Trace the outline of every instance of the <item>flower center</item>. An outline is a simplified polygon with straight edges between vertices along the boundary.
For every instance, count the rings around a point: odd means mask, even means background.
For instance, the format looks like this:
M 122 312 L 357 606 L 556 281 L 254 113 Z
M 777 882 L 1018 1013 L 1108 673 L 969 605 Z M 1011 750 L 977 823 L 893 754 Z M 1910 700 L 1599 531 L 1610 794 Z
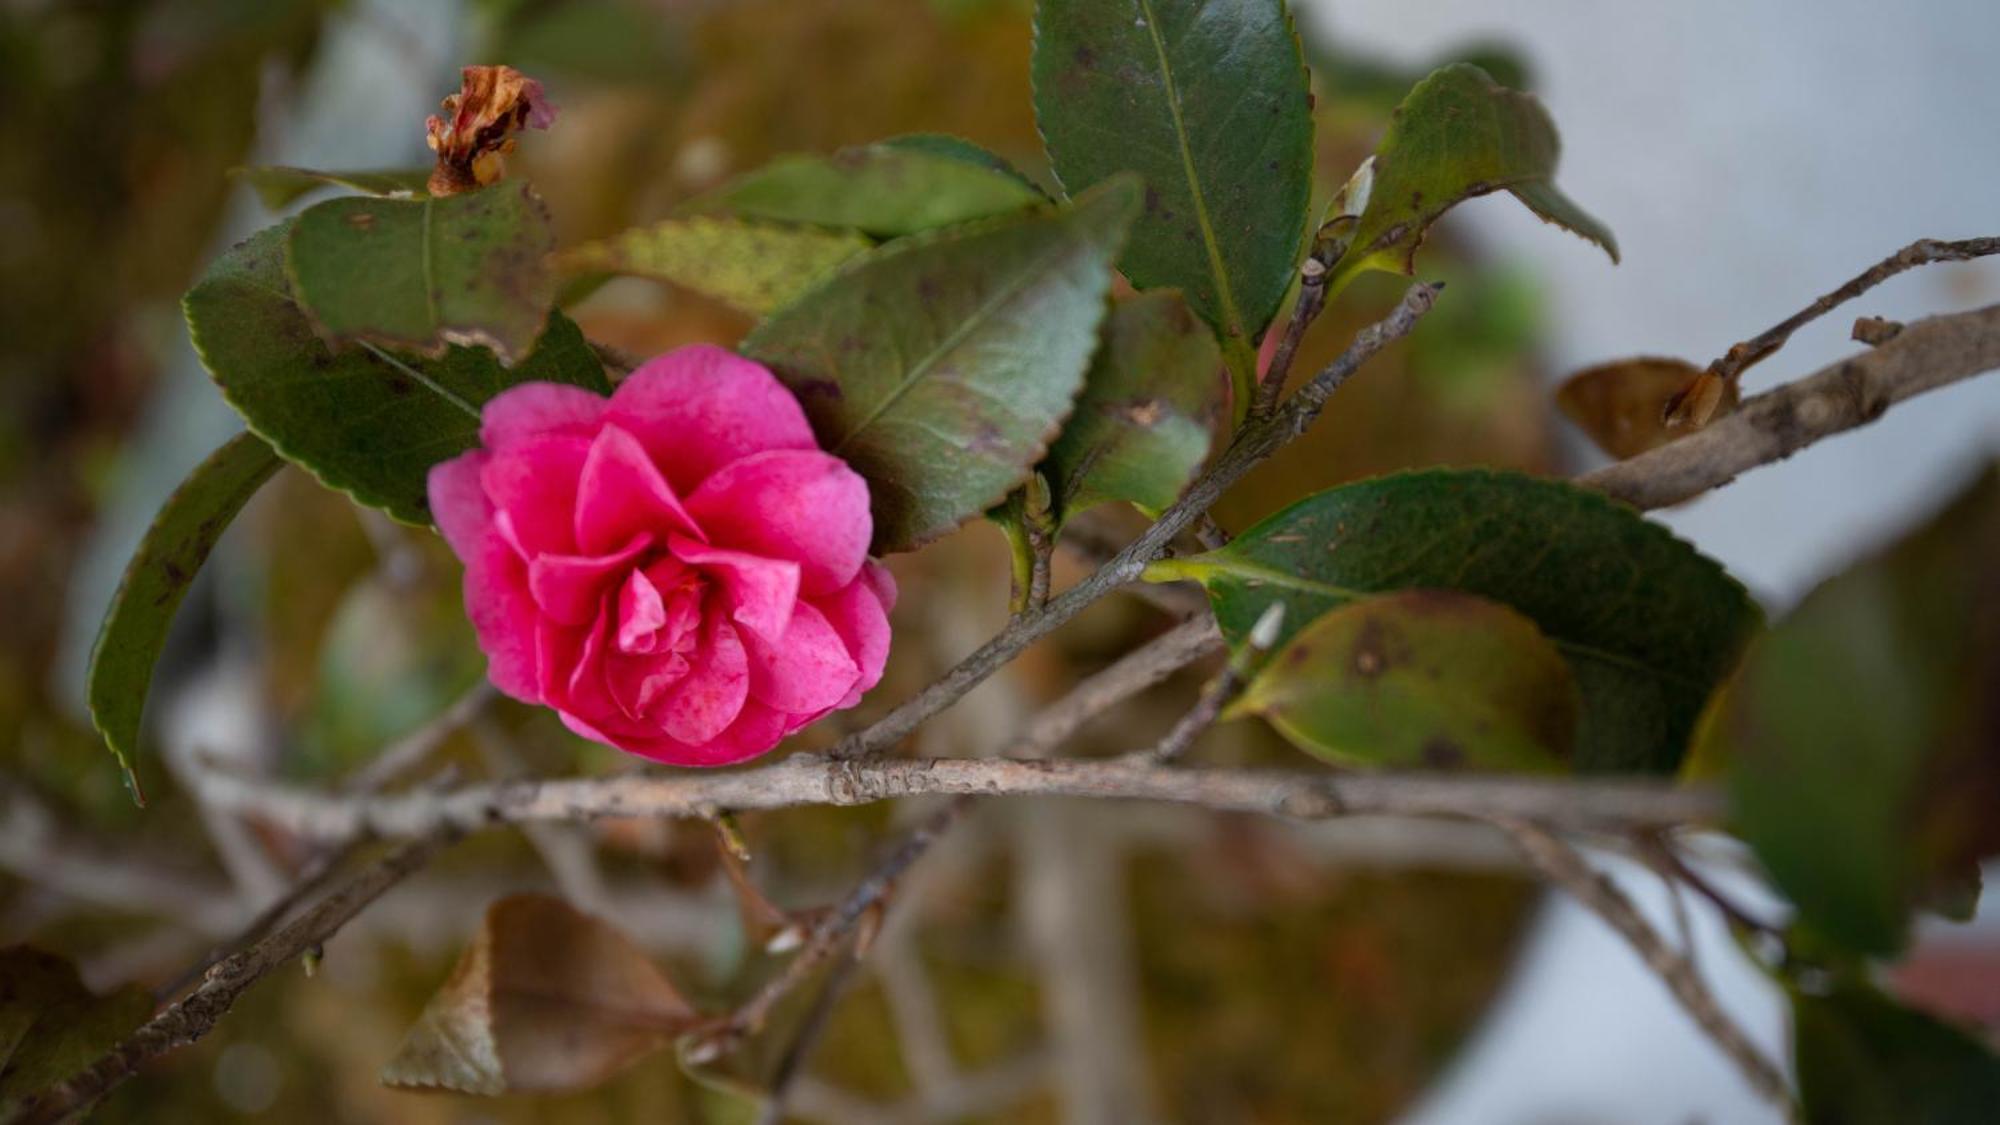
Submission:
M 615 645 L 622 652 L 633 655 L 672 654 L 685 656 L 697 647 L 706 584 L 698 572 L 666 557 L 646 567 L 632 570 L 618 592 Z

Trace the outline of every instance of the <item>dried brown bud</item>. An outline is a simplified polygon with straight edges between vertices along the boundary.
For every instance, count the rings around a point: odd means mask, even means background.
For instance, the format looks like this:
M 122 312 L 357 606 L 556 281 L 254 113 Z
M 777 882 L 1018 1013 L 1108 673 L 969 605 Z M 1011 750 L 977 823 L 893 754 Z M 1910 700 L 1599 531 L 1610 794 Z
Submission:
M 428 117 L 426 124 L 428 146 L 437 153 L 437 164 L 426 186 L 433 197 L 457 194 L 493 183 L 504 175 L 504 157 L 515 148 L 515 134 L 523 128 L 547 129 L 553 121 L 556 109 L 546 101 L 540 83 L 509 66 L 468 66 L 462 69 L 461 91 L 443 98 L 443 114 Z

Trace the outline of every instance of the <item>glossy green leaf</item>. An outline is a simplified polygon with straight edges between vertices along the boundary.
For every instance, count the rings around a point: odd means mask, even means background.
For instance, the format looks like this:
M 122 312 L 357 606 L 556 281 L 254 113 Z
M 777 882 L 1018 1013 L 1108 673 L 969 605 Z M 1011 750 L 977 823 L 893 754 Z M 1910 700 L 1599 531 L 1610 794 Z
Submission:
M 554 247 L 553 229 L 545 206 L 527 185 L 515 183 L 447 197 L 409 200 L 349 197 L 327 201 L 304 210 L 291 226 L 285 268 L 300 304 L 323 336 L 334 342 L 359 341 L 440 357 L 450 345 L 485 346 L 510 365 L 528 354 L 542 331 L 556 296 L 556 278 L 546 259 Z
M 530 380 L 562 382 L 608 393 L 604 370 L 573 323 L 554 313 L 536 352 L 510 370 L 483 349 L 452 347 L 439 359 L 406 358 L 366 344 L 335 353 L 318 337 L 293 296 L 283 268 L 289 221 L 260 232 L 216 259 L 183 302 L 195 348 L 227 399 L 278 453 L 310 470 L 326 484 L 415 525 L 429 522 L 426 480 L 429 467 L 477 445 L 479 406 L 503 389 Z
M 2000 1103 L 2000 1058 L 1971 1034 L 1900 1004 L 1863 982 L 1843 979 L 1823 996 L 1792 990 L 1794 1058 L 1805 1119 L 1815 1125 L 1961 1125 L 1990 1120 Z
M 129 564 L 107 611 L 93 649 L 88 679 L 88 699 L 93 721 L 118 759 L 136 799 L 139 793 L 134 772 L 144 706 L 155 665 L 178 607 L 223 531 L 281 463 L 268 445 L 249 433 L 232 438 L 193 470 L 155 516 Z
M 1045 201 L 1041 192 L 1010 169 L 967 158 L 964 150 L 940 151 L 934 143 L 875 143 L 844 149 L 829 156 L 801 155 L 782 157 L 682 206 L 682 214 L 716 214 L 859 231 L 876 237 L 893 238 L 1016 211 Z
M 1705 732 L 1704 758 L 1727 763 L 1735 827 L 1815 934 L 1852 952 L 1886 957 L 1903 948 L 1912 907 L 1939 898 L 1962 898 L 1976 862 L 2000 850 L 2000 717 L 1992 703 L 2000 677 L 2000 469 L 1990 469 L 1943 512 L 1885 553 L 1826 581 L 1754 646 Z
M 1196 312 L 1217 329 L 1233 368 L 1247 370 L 1257 340 L 1292 281 L 1307 225 L 1314 151 L 1309 86 L 1298 38 L 1282 0 L 1040 0 L 1032 72 L 1037 120 L 1056 176 L 1073 193 L 1122 171 L 1137 171 L 1147 183 L 1146 203 L 1120 267 L 1139 288 L 1178 287 Z
M 1039 469 L 1051 484 L 1054 516 L 1060 521 L 1101 503 L 1126 501 L 1154 514 L 1172 504 L 1206 458 L 1228 389 L 1214 337 L 1175 293 L 1148 293 L 1114 306 L 1100 328 L 1101 339 L 1073 413 Z
M 74 965 L 61 957 L 23 946 L 0 950 L 0 1119 L 14 1120 L 16 1114 L 33 1109 L 29 1098 L 78 1075 L 140 1026 L 153 1012 L 152 1000 L 144 989 L 129 986 L 102 997 L 94 995 L 82 982 Z
M 382 1082 L 392 1086 L 451 1090 L 480 1095 L 557 1092 L 592 1089 L 693 1026 L 700 1018 L 655 965 L 618 930 L 552 896 L 520 893 L 492 903 L 477 936 L 382 1071 Z
M 666 281 L 715 298 L 753 316 L 763 316 L 803 292 L 837 266 L 873 245 L 868 239 L 852 232 L 707 216 L 690 216 L 633 228 L 610 238 L 585 244 L 559 254 L 556 261 L 558 271 L 569 276 L 611 273 L 641 276 Z
M 312 192 L 329 187 L 344 187 L 365 195 L 415 198 L 426 194 L 430 168 L 347 171 L 325 171 L 286 166 L 253 166 L 234 169 L 232 175 L 251 186 L 265 207 L 276 211 Z
M 1415 253 L 1431 224 L 1460 201 L 1505 189 L 1541 217 L 1598 244 L 1617 262 L 1617 244 L 1609 229 L 1560 192 L 1553 181 L 1561 146 L 1555 127 L 1541 103 L 1531 95 L 1499 86 L 1478 66 L 1460 63 L 1443 67 L 1415 87 L 1399 107 L 1372 160 L 1372 177 L 1357 222 L 1339 235 L 1348 247 L 1329 277 L 1329 292 L 1336 292 L 1362 270 L 1377 269 L 1412 274 Z
M 1483 470 L 1432 470 L 1377 478 L 1321 492 L 1262 521 L 1220 551 L 1157 563 L 1146 572 L 1153 580 L 1192 579 L 1205 584 L 1225 635 L 1238 642 L 1272 602 L 1283 601 L 1289 631 L 1366 594 L 1421 587 L 1456 589 L 1508 605 L 1533 621 L 1567 658 L 1581 693 L 1583 712 L 1573 761 L 1579 770 L 1669 772 L 1678 766 L 1697 717 L 1714 686 L 1728 673 L 1761 616 L 1743 588 L 1712 561 L 1627 507 L 1565 483 Z
M 1047 195 L 1040 186 L 1003 157 L 961 137 L 940 133 L 919 133 L 897 136 L 879 143 L 885 147 L 921 153 L 958 160 L 1005 174 L 1031 189 L 1041 198 L 1048 199 Z
M 1072 205 L 902 240 L 871 252 L 771 316 L 743 342 L 745 353 L 768 364 L 796 392 L 825 448 L 848 461 L 871 484 L 876 552 L 906 551 L 936 538 L 992 506 L 1026 477 L 1071 409 L 1096 342 L 1114 260 L 1139 203 L 1137 185 L 1123 178 L 1081 197 Z
M 1501 604 L 1453 590 L 1413 589 L 1361 598 L 1321 615 L 1270 657 L 1234 708 L 1237 713 L 1264 716 L 1297 746 L 1330 761 L 1399 767 L 1551 770 L 1564 767 L 1573 749 L 1579 714 L 1577 688 L 1565 658 L 1526 617 Z

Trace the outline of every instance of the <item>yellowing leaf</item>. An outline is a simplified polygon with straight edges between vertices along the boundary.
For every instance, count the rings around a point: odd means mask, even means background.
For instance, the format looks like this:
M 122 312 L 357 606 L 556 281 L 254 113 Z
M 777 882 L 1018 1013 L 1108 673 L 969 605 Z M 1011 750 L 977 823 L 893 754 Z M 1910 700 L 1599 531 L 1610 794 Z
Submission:
M 433 997 L 381 1075 L 392 1086 L 442 1088 L 483 1095 L 580 1090 L 597 1085 L 694 1025 L 700 1018 L 656 967 L 618 931 L 548 895 L 515 895 L 492 904 L 474 944 L 466 951 L 443 988 Z
M 1462 767 L 1547 770 L 1566 764 L 1575 743 L 1579 712 L 1577 686 L 1562 655 L 1527 617 L 1499 603 L 1447 589 L 1412 589 L 1360 599 L 1322 615 L 1273 654 L 1235 707 L 1235 712 L 1262 715 L 1299 748 L 1334 762 L 1445 769 Z
M 560 253 L 556 259 L 558 271 L 572 277 L 600 273 L 628 274 L 666 281 L 715 298 L 753 316 L 763 316 L 810 287 L 837 266 L 872 245 L 868 239 L 851 232 L 711 216 L 690 216 L 643 226 Z

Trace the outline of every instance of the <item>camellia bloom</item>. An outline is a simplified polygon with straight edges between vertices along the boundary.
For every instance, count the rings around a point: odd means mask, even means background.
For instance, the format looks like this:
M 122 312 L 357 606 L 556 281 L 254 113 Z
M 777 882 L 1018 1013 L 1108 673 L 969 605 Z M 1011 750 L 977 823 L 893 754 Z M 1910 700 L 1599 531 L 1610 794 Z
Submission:
M 894 584 L 887 571 L 866 557 L 872 531 L 867 485 L 841 460 L 820 450 L 796 399 L 767 369 L 720 348 L 695 345 L 652 360 L 631 374 L 609 399 L 572 386 L 528 383 L 493 397 L 482 410 L 481 447 L 432 468 L 427 487 L 440 532 L 465 564 L 464 598 L 497 688 L 518 699 L 550 706 L 576 733 L 655 760 L 681 765 L 722 765 L 754 757 L 828 712 L 853 706 L 880 678 L 889 645 Z

